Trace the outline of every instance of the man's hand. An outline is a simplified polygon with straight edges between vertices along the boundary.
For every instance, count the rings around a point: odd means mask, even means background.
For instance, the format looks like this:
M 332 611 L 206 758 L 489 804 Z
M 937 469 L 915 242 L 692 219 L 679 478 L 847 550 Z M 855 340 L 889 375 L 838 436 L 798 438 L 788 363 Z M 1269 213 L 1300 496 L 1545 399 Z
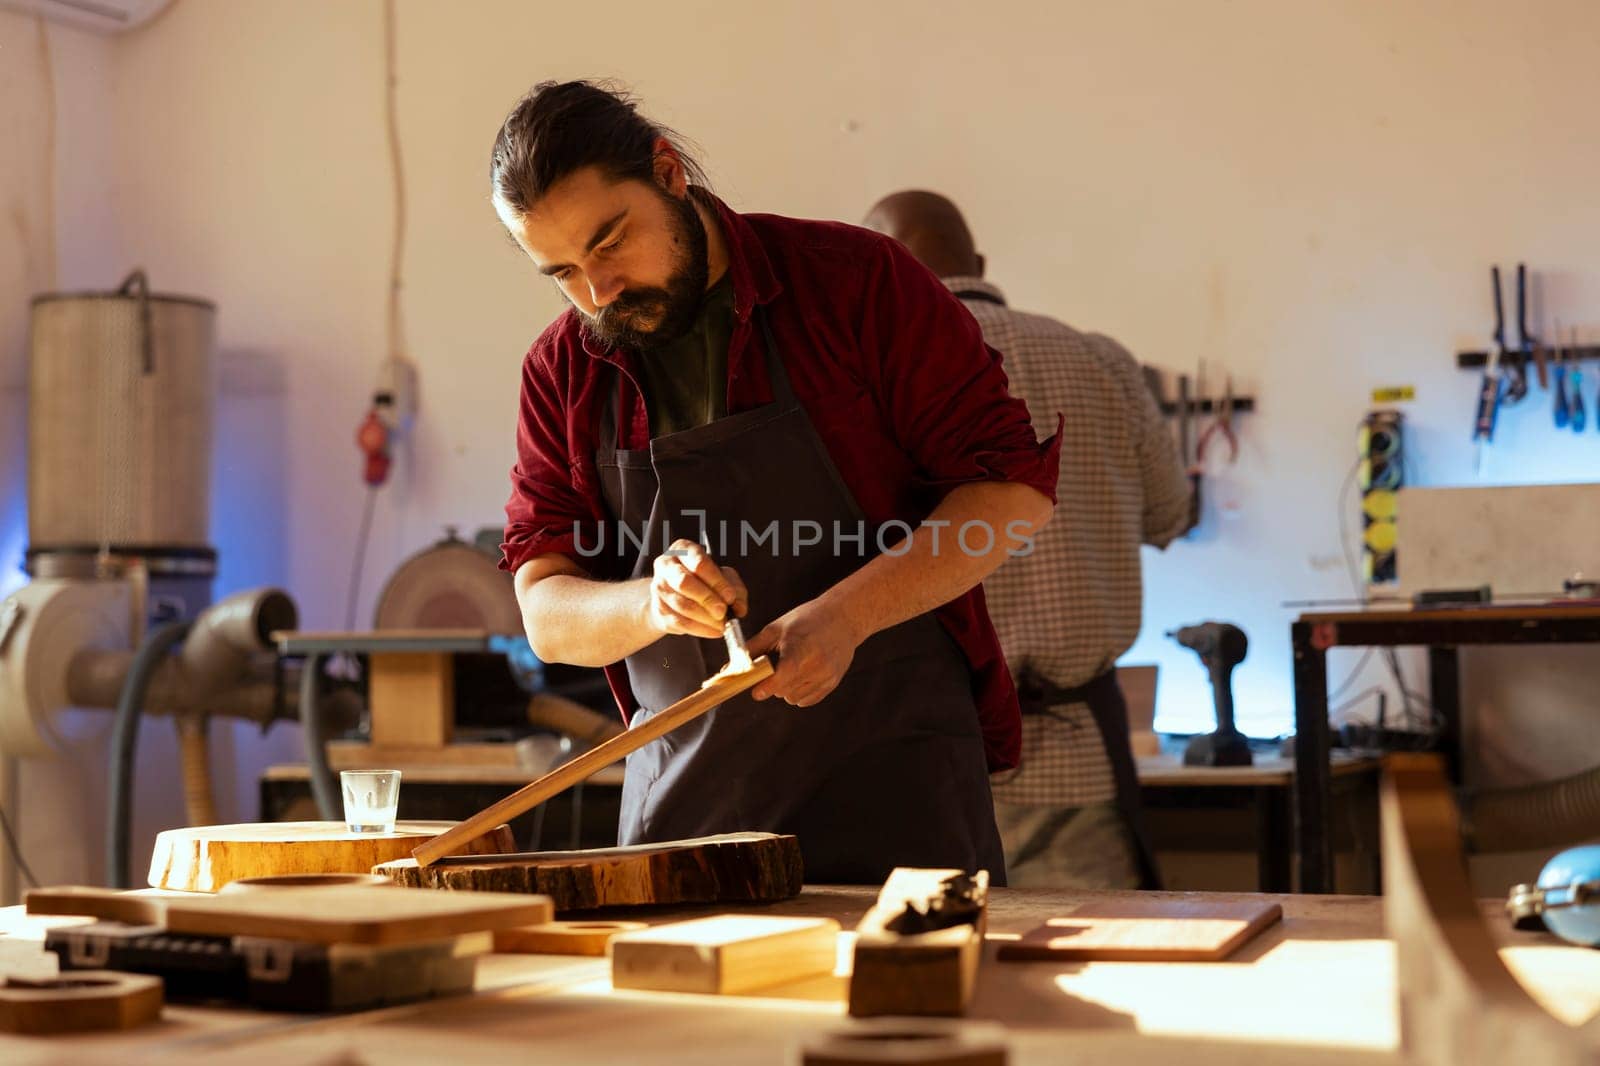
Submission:
M 747 614 L 748 593 L 738 574 L 731 568 L 718 566 L 700 544 L 680 538 L 654 560 L 648 608 L 650 624 L 661 634 L 682 634 L 711 639 L 722 638 L 724 621 L 730 610 L 736 617 Z
M 775 649 L 779 656 L 775 673 L 752 689 L 751 694 L 757 701 L 777 697 L 797 707 L 812 707 L 832 692 L 843 678 L 863 637 L 859 635 L 843 616 L 819 600 L 810 600 L 772 622 L 748 641 L 748 649 L 753 657 Z

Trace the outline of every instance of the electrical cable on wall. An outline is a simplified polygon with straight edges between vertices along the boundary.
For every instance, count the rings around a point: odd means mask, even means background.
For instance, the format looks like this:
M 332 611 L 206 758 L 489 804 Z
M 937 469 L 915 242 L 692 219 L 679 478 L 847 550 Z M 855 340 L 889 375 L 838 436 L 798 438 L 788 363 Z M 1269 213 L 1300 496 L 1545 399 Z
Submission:
M 6 811 L 4 807 L 0 807 L 0 830 L 3 830 L 7 845 L 17 867 L 30 887 L 35 888 L 39 887 L 39 882 L 26 862 Z
M 393 194 L 392 243 L 389 276 L 385 352 L 379 368 L 378 382 L 369 410 L 357 430 L 356 441 L 364 457 L 363 479 L 369 489 L 355 548 L 347 599 L 346 630 L 355 629 L 362 569 L 370 535 L 377 490 L 387 482 L 392 466 L 392 449 L 409 416 L 411 393 L 409 370 L 404 357 L 405 343 L 402 297 L 407 210 L 397 106 L 397 38 L 394 0 L 384 0 L 382 9 L 384 46 L 384 86 L 387 136 Z

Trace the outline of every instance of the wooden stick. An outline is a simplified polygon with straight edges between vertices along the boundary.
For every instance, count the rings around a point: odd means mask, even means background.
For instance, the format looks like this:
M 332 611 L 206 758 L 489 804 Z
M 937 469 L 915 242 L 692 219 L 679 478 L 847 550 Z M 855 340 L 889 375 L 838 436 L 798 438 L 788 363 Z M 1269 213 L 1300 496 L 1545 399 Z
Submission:
M 419 867 L 427 866 L 502 823 L 524 813 L 656 739 L 676 729 L 772 675 L 774 669 L 768 657 L 756 658 L 751 670 L 719 677 L 698 691 L 684 697 L 644 723 L 593 748 L 441 834 L 423 842 L 411 852 Z

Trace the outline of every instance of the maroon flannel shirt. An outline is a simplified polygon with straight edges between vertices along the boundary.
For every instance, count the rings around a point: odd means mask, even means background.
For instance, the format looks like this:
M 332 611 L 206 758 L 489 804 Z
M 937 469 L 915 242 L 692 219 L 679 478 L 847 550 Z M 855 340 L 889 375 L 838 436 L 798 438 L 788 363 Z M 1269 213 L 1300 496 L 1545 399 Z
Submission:
M 850 225 L 735 212 L 708 195 L 716 209 L 728 249 L 736 316 L 729 349 L 728 412 L 738 413 L 773 401 L 751 311 L 763 307 L 795 390 L 872 529 L 895 519 L 916 527 L 954 486 L 977 481 L 1019 481 L 1055 499 L 1061 435 L 1038 443 L 1025 404 L 1009 394 L 999 355 L 985 346 L 978 324 L 961 303 L 898 243 Z M 524 359 L 519 420 L 502 567 L 512 571 L 543 553 L 563 553 L 594 570 L 574 549 L 577 532 L 592 546 L 608 516 L 594 459 L 609 362 L 617 367 L 624 413 L 618 447 L 648 447 L 648 422 L 631 351 L 606 348 L 582 332 L 578 312 L 569 308 L 536 340 Z M 1017 697 L 979 586 L 934 611 L 969 661 L 990 770 L 1015 767 L 1020 755 L 1020 715 Z M 625 718 L 634 706 L 625 666 L 605 668 Z M 942 529 L 940 550 L 956 550 L 954 529 Z M 595 572 L 597 578 L 622 579 L 628 574 Z

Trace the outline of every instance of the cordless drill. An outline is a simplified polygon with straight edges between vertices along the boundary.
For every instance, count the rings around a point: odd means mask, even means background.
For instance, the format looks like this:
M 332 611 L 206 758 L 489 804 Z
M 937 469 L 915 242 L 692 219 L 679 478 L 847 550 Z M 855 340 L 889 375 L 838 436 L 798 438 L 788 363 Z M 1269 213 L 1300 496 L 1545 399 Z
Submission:
M 1194 737 L 1185 751 L 1184 764 L 1198 766 L 1244 766 L 1252 764 L 1252 754 L 1245 737 L 1235 729 L 1231 681 L 1232 670 L 1246 657 L 1248 643 L 1245 633 L 1238 627 L 1228 623 L 1207 622 L 1202 624 L 1184 627 L 1166 634 L 1180 644 L 1196 652 L 1209 672 L 1213 691 L 1217 730 L 1212 733 Z

